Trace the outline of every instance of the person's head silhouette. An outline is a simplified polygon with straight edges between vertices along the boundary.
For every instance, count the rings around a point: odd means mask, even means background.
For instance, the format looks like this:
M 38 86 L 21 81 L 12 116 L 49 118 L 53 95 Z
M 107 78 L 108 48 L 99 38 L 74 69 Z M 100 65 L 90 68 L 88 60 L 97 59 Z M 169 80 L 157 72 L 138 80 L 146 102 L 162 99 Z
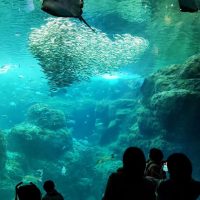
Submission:
M 149 154 L 149 158 L 153 161 L 157 163 L 161 162 L 162 161 L 164 156 L 163 155 L 162 151 L 160 149 L 156 148 L 151 148 Z
M 136 147 L 130 147 L 126 149 L 123 156 L 123 166 L 124 170 L 125 170 L 139 177 L 144 175 L 145 165 L 146 161 L 145 160 L 145 156 L 143 152 L 140 148 Z
M 192 175 L 192 164 L 190 160 L 185 154 L 181 153 L 175 153 L 171 155 L 170 155 L 167 160 L 167 164 L 169 173 L 170 174 L 170 178 L 177 181 L 186 181 L 191 179 Z
M 49 193 L 55 190 L 55 185 L 53 181 L 51 180 L 47 180 L 46 182 L 45 180 L 43 187 L 46 192 Z

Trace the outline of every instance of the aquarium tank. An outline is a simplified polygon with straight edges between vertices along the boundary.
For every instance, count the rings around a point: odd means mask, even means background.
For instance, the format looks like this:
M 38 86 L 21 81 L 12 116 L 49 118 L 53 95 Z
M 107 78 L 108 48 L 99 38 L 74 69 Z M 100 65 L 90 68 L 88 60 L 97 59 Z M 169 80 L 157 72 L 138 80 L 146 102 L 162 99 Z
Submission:
M 200 179 L 200 39 L 200 12 L 181 12 L 178 0 L 164 0 L 160 1 L 150 0 L 85 0 L 83 6 L 83 13 L 77 17 L 64 17 L 54 16 L 41 9 L 43 0 L 0 0 L 0 42 L 0 173 L 0 200 L 13 200 L 15 195 L 15 185 L 22 181 L 26 183 L 32 182 L 38 186 L 44 195 L 43 185 L 44 181 L 49 179 L 54 181 L 59 192 L 63 194 L 65 200 L 100 200 L 104 192 L 109 175 L 122 165 L 122 156 L 125 149 L 130 146 L 141 147 L 147 157 L 150 148 L 154 147 L 159 148 L 164 152 L 165 158 L 173 152 L 182 152 L 187 154 L 193 163 L 193 175 L 196 180 Z

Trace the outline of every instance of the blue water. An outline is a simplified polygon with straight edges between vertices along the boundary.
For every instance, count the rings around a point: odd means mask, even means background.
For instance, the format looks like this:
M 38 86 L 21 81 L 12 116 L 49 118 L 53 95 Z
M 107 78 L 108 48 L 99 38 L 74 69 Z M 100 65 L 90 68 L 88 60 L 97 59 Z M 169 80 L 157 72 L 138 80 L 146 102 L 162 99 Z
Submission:
M 25 0 L 16 1 L 12 0 L 1 0 L 0 5 L 0 44 L 0 128 L 3 132 L 7 145 L 6 152 L 2 150 L 7 156 L 0 185 L 0 199 L 11 200 L 14 196 L 14 187 L 21 179 L 25 182 L 33 181 L 42 189 L 42 182 L 49 178 L 55 180 L 58 190 L 63 193 L 65 199 L 82 200 L 95 200 L 100 199 L 103 193 L 108 175 L 121 165 L 121 157 L 125 148 L 131 145 L 138 145 L 144 149 L 146 156 L 149 148 L 148 143 L 136 142 L 141 140 L 141 136 L 136 134 L 138 129 L 136 125 L 138 111 L 141 101 L 141 95 L 140 88 L 145 78 L 154 71 L 172 64 L 182 63 L 190 56 L 199 53 L 200 49 L 199 40 L 200 14 L 179 13 L 177 2 L 169 0 L 158 2 L 150 2 L 135 0 L 116 0 L 97 2 L 93 0 L 85 0 L 84 12 L 83 16 L 91 26 L 97 30 L 97 35 L 105 34 L 107 39 L 114 40 L 116 34 L 123 38 L 123 34 L 129 34 L 134 37 L 138 37 L 147 42 L 145 48 L 137 54 L 137 59 L 131 60 L 127 63 L 121 62 L 119 66 L 108 75 L 100 74 L 87 80 L 72 81 L 72 85 L 64 87 L 52 89 L 49 79 L 39 59 L 31 52 L 29 38 L 34 27 L 38 29 L 45 24 L 50 16 L 40 10 L 40 0 L 31 1 Z M 61 111 L 66 119 L 65 126 L 57 130 L 40 127 L 37 123 L 55 110 Z M 28 118 L 31 106 L 40 104 L 48 107 L 48 111 L 33 123 Z M 71 20 L 76 26 L 84 27 L 85 33 L 89 32 L 85 26 L 76 20 Z M 101 65 L 109 57 L 99 57 L 99 67 L 105 68 Z M 128 54 L 125 49 L 132 44 L 127 38 L 125 45 L 124 55 Z M 89 34 L 79 36 L 89 42 L 91 38 Z M 88 58 L 87 67 L 93 67 L 92 59 Z M 73 58 L 78 63 L 80 57 L 76 53 Z M 62 81 L 66 76 L 59 75 L 58 81 Z M 80 53 L 90 56 L 84 49 Z M 34 153 L 34 148 L 37 144 L 37 152 L 45 153 Z M 166 156 L 171 152 L 166 147 Z M 118 63 L 115 58 L 110 63 Z M 121 60 L 122 53 L 116 56 Z M 178 145 L 173 149 L 181 150 Z M 30 142 L 30 146 L 25 146 L 26 142 Z M 199 174 L 195 168 L 196 178 Z M 199 164 L 195 159 L 195 167 Z M 109 52 L 116 53 L 111 48 Z M 57 54 L 61 54 L 58 47 Z M 73 44 L 77 41 L 75 37 Z M 115 155 L 113 160 L 111 154 Z

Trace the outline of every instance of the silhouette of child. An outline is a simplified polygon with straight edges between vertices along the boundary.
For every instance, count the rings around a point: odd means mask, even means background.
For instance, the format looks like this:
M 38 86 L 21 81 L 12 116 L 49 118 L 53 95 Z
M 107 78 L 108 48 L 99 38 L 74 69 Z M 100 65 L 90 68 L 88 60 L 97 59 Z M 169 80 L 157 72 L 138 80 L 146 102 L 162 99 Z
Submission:
M 58 192 L 56 191 L 54 182 L 51 180 L 47 180 L 46 182 L 45 180 L 43 187 L 46 192 L 45 196 L 41 199 L 43 200 L 64 200 L 63 196 Z
M 150 177 L 157 179 L 164 179 L 166 178 L 166 174 L 164 170 L 163 169 L 163 163 L 164 165 L 163 157 L 164 157 L 162 152 L 161 150 L 156 148 L 151 148 L 153 149 L 150 149 L 149 155 L 149 159 L 146 163 L 145 176 Z

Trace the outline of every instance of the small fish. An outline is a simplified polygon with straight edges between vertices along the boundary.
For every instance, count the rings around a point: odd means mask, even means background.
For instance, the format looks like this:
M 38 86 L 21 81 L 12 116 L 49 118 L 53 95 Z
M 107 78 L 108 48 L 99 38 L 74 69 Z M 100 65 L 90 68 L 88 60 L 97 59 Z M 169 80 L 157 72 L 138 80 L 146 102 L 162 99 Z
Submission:
M 98 165 L 104 163 L 108 161 L 111 161 L 115 159 L 115 154 L 114 153 L 108 156 L 105 156 L 97 160 L 96 164 Z
M 67 170 L 65 166 L 63 166 L 61 170 L 61 173 L 64 177 L 66 174 Z
M 94 31 L 88 23 L 84 20 L 82 16 L 81 17 L 83 10 L 82 12 L 83 4 L 83 0 L 43 0 L 41 9 L 45 12 L 47 12 L 47 13 L 57 17 L 67 17 L 78 18 L 79 20 L 84 22 L 90 29 Z
M 67 124 L 70 125 L 75 125 L 76 123 L 76 121 L 74 120 L 67 120 Z
M 8 115 L 4 114 L 0 116 L 3 118 L 8 118 Z
M 19 76 L 18 74 L 18 78 L 23 79 L 25 78 L 24 75 L 20 74 Z
M 5 74 L 20 67 L 20 65 L 14 64 L 5 64 L 1 66 L 0 67 L 0 74 Z
M 20 37 L 21 35 L 21 33 L 16 32 L 15 35 L 16 37 Z
M 9 104 L 10 106 L 15 107 L 17 104 L 13 101 L 12 100 Z
M 35 94 L 38 95 L 43 95 L 43 93 L 39 91 L 35 91 Z
M 57 96 L 65 96 L 67 92 L 67 89 L 65 88 L 59 88 L 55 90 L 51 90 L 50 92 L 50 96 L 52 97 Z
M 0 67 L 0 74 L 4 74 L 8 72 L 11 68 L 12 67 L 8 64 L 6 64 Z
M 35 11 L 35 6 L 33 0 L 27 0 L 25 8 L 25 11 L 28 12 L 28 13 L 33 11 L 34 9 Z

